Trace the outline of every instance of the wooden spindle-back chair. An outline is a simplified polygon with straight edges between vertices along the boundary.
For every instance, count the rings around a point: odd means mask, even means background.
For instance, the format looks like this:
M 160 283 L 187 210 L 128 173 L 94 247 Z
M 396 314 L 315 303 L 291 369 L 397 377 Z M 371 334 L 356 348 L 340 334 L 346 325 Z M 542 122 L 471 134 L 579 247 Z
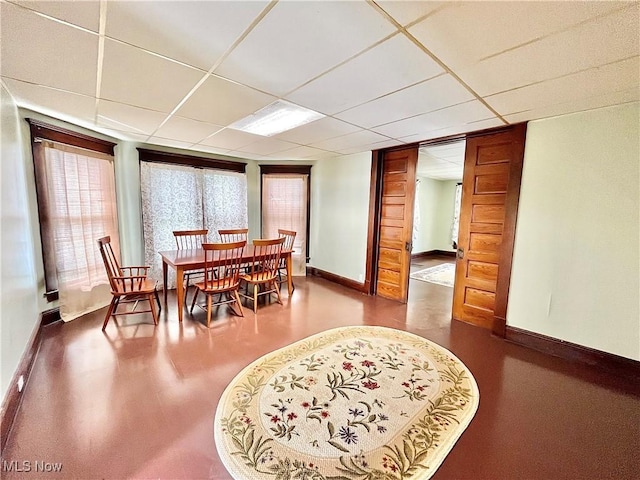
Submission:
M 231 304 L 237 304 L 239 311 L 239 316 L 244 316 L 238 292 L 240 280 L 241 259 L 246 240 L 232 243 L 206 243 L 201 246 L 205 252 L 204 280 L 195 284 L 196 290 L 190 310 L 192 314 L 199 292 L 204 293 L 206 297 L 207 327 L 210 327 L 212 307 L 228 303 L 236 315 Z M 217 301 L 212 301 L 215 295 L 219 296 Z
M 155 308 L 155 301 L 160 311 L 161 307 L 155 281 L 147 278 L 149 266 L 143 266 L 121 267 L 111 245 L 110 235 L 97 240 L 110 284 L 112 299 L 103 324 L 102 331 L 106 329 L 108 322 L 112 316 L 145 313 L 151 313 L 156 326 L 158 323 L 158 314 Z M 123 312 L 117 312 L 117 308 L 121 303 L 136 302 L 132 310 Z M 137 304 L 141 299 L 149 302 L 149 310 L 136 310 Z
M 294 243 L 297 233 L 294 231 L 282 229 L 278 229 L 278 233 L 279 237 L 284 237 L 285 241 L 282 248 L 283 251 L 293 251 L 293 247 Z M 278 269 L 278 281 L 280 285 L 288 281 L 286 265 L 285 258 L 281 257 Z M 295 290 L 295 286 L 292 281 L 293 290 Z
M 199 229 L 195 230 L 177 230 L 173 232 L 176 244 L 178 250 L 188 250 L 201 249 L 203 243 L 207 241 L 208 229 Z M 196 281 L 202 278 L 204 273 L 204 269 L 197 269 L 195 270 L 189 270 L 184 272 L 185 306 L 187 301 L 187 297 L 186 292 L 190 284 L 195 279 Z
M 257 305 L 258 297 L 262 295 L 270 295 L 276 292 L 278 303 L 282 304 L 277 278 L 277 274 L 281 255 L 282 247 L 285 241 L 284 237 L 275 239 L 259 239 L 253 240 L 254 252 L 252 263 L 248 268 L 248 273 L 241 276 L 241 280 L 247 284 L 247 293 L 249 285 L 253 286 L 253 296 L 241 293 L 239 294 L 253 300 L 253 310 L 257 313 Z M 262 291 L 258 291 L 261 286 L 265 287 Z

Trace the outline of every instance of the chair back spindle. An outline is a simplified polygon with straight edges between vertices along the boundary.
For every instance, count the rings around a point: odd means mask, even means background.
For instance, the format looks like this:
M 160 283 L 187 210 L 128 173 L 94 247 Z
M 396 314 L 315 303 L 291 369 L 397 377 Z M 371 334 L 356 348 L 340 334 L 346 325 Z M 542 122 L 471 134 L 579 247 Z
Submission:
M 198 230 L 184 230 L 172 231 L 175 238 L 177 247 L 178 250 L 189 249 L 198 249 L 202 248 L 202 244 L 207 240 L 208 229 L 202 229 Z
M 246 240 L 230 243 L 204 243 L 202 246 L 205 252 L 205 268 L 204 291 L 216 289 L 223 290 L 238 288 L 241 266 L 241 259 L 243 250 L 246 244 Z
M 281 255 L 282 247 L 285 241 L 284 237 L 276 239 L 257 239 L 253 240 L 254 252 L 253 262 L 251 266 L 251 277 L 259 281 L 264 282 L 270 281 L 276 277 Z
M 106 236 L 97 240 L 102 258 L 104 263 L 111 288 L 113 291 L 117 291 L 118 287 L 117 283 L 115 279 L 116 277 L 120 276 L 120 267 L 110 242 L 111 242 L 110 236 Z
M 220 237 L 220 241 L 223 243 L 230 243 L 242 241 L 247 241 L 248 233 L 248 229 L 219 229 L 218 233 Z
M 294 231 L 282 229 L 278 229 L 278 233 L 279 237 L 284 237 L 285 241 L 283 245 L 282 250 L 287 251 L 293 250 L 294 243 L 297 233 Z

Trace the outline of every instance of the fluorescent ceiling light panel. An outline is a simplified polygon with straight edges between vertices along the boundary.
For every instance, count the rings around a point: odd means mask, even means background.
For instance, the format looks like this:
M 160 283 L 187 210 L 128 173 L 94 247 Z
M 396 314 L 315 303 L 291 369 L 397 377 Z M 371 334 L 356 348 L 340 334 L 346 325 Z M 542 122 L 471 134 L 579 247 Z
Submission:
M 297 127 L 325 117 L 323 114 L 293 104 L 282 100 L 278 100 L 256 112 L 230 125 L 229 128 L 263 136 L 271 136 Z

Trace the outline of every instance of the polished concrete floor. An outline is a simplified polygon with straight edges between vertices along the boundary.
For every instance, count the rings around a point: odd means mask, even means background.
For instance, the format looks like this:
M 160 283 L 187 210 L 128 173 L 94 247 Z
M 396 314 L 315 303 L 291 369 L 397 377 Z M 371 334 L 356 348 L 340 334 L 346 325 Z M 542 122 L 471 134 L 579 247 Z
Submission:
M 213 439 L 213 419 L 218 399 L 229 381 L 245 366 L 263 354 L 329 328 L 351 325 L 379 325 L 401 329 L 423 336 L 453 351 L 472 371 L 480 389 L 480 406 L 474 419 L 432 478 L 437 479 L 565 479 L 639 478 L 640 466 L 640 385 L 591 367 L 552 357 L 504 341 L 477 327 L 450 320 L 451 288 L 411 280 L 409 304 L 405 305 L 364 295 L 317 278 L 298 278 L 292 299 L 285 294 L 283 307 L 275 302 L 260 307 L 256 316 L 247 308 L 244 319 L 232 316 L 223 306 L 208 330 L 203 324 L 206 315 L 201 311 L 178 324 L 174 295 L 169 296 L 169 307 L 163 309 L 159 326 L 154 327 L 149 316 L 125 316 L 101 333 L 104 309 L 68 324 L 45 326 L 44 339 L 3 457 L 3 461 L 62 463 L 62 472 L 44 474 L 3 472 L 2 478 L 109 478 L 230 479 L 218 458 Z

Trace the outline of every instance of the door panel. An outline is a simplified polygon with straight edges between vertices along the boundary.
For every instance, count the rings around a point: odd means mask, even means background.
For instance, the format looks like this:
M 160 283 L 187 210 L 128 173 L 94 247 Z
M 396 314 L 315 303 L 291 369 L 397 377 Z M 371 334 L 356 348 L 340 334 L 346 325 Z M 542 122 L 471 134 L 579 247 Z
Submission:
M 496 318 L 504 322 L 509 281 L 521 174 L 525 131 L 525 125 L 517 125 L 505 131 L 467 138 L 458 244 L 460 250 L 456 265 L 456 277 L 454 289 L 453 318 L 496 330 Z
M 407 149 L 385 152 L 381 160 L 382 164 L 382 189 L 380 225 L 379 230 L 378 259 L 376 281 L 376 293 L 381 296 L 403 302 L 407 302 L 413 220 L 413 212 L 415 192 L 415 174 L 418 152 L 417 147 Z

